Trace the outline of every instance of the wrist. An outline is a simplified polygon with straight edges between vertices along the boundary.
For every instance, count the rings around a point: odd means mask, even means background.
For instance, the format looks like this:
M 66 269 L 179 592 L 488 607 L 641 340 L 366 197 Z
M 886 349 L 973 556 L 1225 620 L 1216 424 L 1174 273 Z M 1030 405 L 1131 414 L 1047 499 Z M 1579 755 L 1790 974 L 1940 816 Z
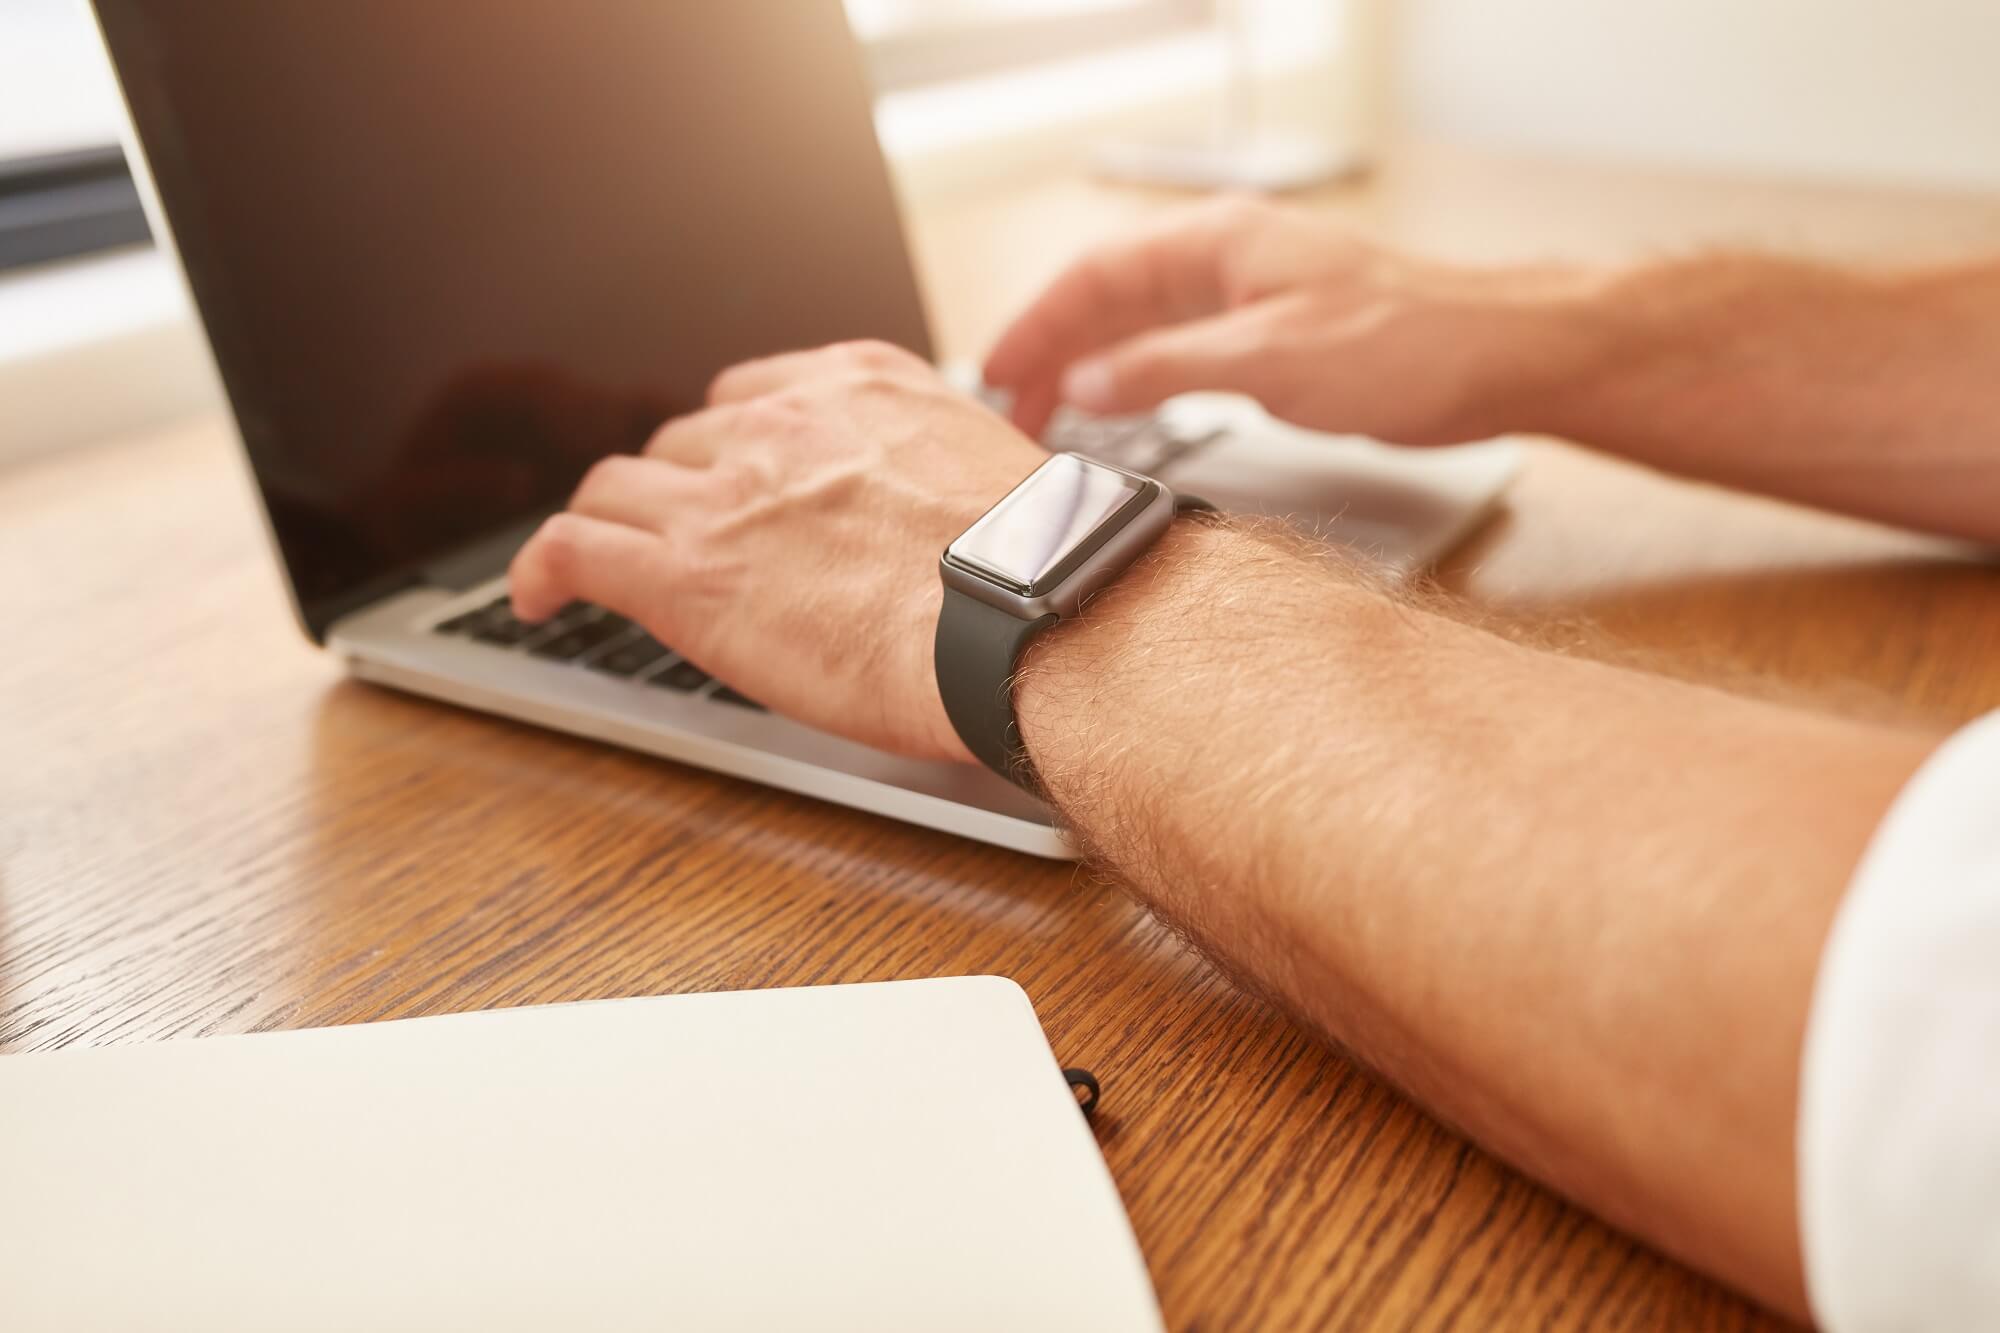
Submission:
M 1617 364 L 1616 330 L 1606 318 L 1609 296 L 1623 276 L 1617 270 L 1577 266 L 1545 266 L 1494 270 L 1457 285 L 1441 321 L 1442 337 L 1480 349 L 1470 362 L 1474 369 L 1461 388 L 1462 403 L 1455 434 L 1468 439 L 1517 432 L 1557 434 L 1577 385 L 1591 383 Z
M 1435 424 L 1407 442 L 1458 442 L 1524 430 L 1549 433 L 1572 386 L 1596 373 L 1605 355 L 1600 301 L 1615 275 L 1607 270 L 1577 266 L 1515 266 L 1511 268 L 1440 268 L 1425 271 L 1409 283 L 1407 312 L 1413 344 L 1435 349 L 1421 389 L 1436 409 Z
M 1015 721 L 1040 792 L 1066 823 L 1094 840 L 1102 834 L 1085 831 L 1089 786 L 1104 792 L 1113 785 L 1102 760 L 1129 753 L 1128 724 L 1160 726 L 1159 706 L 1171 684 L 1159 674 L 1173 675 L 1176 667 L 1157 650 L 1162 643 L 1189 645 L 1202 633 L 1204 607 L 1241 536 L 1207 517 L 1179 517 L 1123 576 L 1085 603 L 1079 614 L 1038 635 L 1022 655 L 1012 684 Z
M 1280 524 L 1184 515 L 1120 579 L 1084 605 L 1081 614 L 1048 629 L 1024 651 L 1015 677 L 1013 704 L 1023 743 L 1050 801 L 1073 819 L 1078 801 L 1115 780 L 1128 762 L 1145 766 L 1149 750 L 1210 735 L 1241 702 L 1229 698 L 1231 691 L 1263 682 L 1274 637 L 1306 634 L 1316 618 L 1336 617 L 1358 628 L 1360 606 L 1385 603 L 1369 594 L 1365 575 L 1340 573 L 1346 556 L 1328 548 L 1312 547 Z
M 1057 624 L 1031 642 L 1021 656 L 1015 684 L 1016 710 L 1052 692 L 1050 687 L 1117 652 L 1132 647 L 1146 635 L 1157 634 L 1189 616 L 1228 559 L 1229 548 L 1243 539 L 1224 522 L 1204 515 L 1183 515 L 1118 579 L 1084 604 L 1079 615 Z
M 1636 264 L 1606 272 L 1553 310 L 1569 352 L 1561 375 L 1549 380 L 1532 414 L 1531 428 L 1679 471 L 1698 461 L 1687 454 L 1694 443 L 1683 431 L 1660 428 L 1676 416 L 1742 412 L 1790 377 L 1789 357 L 1849 321 L 1857 305 L 1874 302 L 1888 287 L 1845 271 L 1758 255 L 1717 254 Z

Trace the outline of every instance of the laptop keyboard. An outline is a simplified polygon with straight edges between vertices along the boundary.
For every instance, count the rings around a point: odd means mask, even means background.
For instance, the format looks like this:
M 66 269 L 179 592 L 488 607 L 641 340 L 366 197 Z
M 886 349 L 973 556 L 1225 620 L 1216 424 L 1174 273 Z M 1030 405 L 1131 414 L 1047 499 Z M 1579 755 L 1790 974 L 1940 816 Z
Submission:
M 1227 435 L 1227 427 L 1215 421 L 1213 413 L 1181 413 L 1169 408 L 1138 415 L 1107 417 L 1082 413 L 1066 406 L 1058 408 L 1042 433 L 1041 443 L 1051 451 L 1074 452 L 1169 482 L 1174 467 Z M 982 384 L 966 386 L 973 397 L 991 410 L 1005 414 L 1011 406 L 1011 394 Z
M 432 631 L 548 660 L 572 663 L 607 675 L 623 677 L 671 691 L 694 695 L 712 684 L 712 678 L 625 617 L 588 603 L 573 601 L 541 624 L 531 624 L 514 617 L 508 596 L 502 595 L 486 604 L 439 622 Z M 703 696 L 710 700 L 762 712 L 764 706 L 718 683 Z
M 1161 416 L 1095 417 L 1061 409 L 1044 432 L 1042 443 L 1051 450 L 1074 452 L 1148 476 L 1161 477 L 1182 461 L 1201 452 L 1226 433 L 1218 427 L 1190 431 Z

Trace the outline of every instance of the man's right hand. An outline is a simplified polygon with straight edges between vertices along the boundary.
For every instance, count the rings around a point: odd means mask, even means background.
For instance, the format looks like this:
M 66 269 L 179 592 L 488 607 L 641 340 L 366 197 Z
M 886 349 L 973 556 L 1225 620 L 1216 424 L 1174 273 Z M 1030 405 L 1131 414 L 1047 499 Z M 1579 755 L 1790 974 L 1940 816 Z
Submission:
M 1069 267 L 999 340 L 984 369 L 987 383 L 1013 392 L 1015 424 L 1036 436 L 1059 403 L 1104 415 L 1144 412 L 1177 392 L 1240 391 L 1297 426 L 1409 444 L 1447 444 L 1514 432 L 1557 435 L 1672 472 L 1942 534 L 2000 543 L 2000 450 L 1992 443 L 1994 347 L 2000 346 L 2000 260 L 1862 270 L 1728 251 L 1614 267 L 1463 267 L 1399 255 L 1307 214 L 1248 199 L 1229 199 L 1179 213 L 1147 232 L 1100 247 Z
M 1178 392 L 1225 389 L 1250 395 L 1282 419 L 1320 430 L 1363 433 L 1403 444 L 1451 444 L 1533 425 L 1522 418 L 1538 384 L 1573 373 L 1591 348 L 1570 313 L 1600 279 L 1584 269 L 1471 269 L 1415 259 L 1383 249 L 1310 215 L 1248 198 L 1229 198 L 1177 213 L 1149 231 L 1099 247 L 1070 266 L 1000 339 L 984 367 L 987 383 L 1014 392 L 1016 425 L 1037 435 L 1059 403 L 1106 415 L 1143 412 Z

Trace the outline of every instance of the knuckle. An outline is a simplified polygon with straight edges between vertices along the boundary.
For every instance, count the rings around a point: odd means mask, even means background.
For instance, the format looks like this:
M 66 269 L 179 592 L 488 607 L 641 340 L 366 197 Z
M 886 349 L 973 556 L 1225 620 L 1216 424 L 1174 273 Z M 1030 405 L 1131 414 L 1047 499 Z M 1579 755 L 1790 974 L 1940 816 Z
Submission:
M 656 455 L 666 449 L 674 438 L 684 418 L 677 418 L 668 421 L 657 428 L 648 439 L 641 452 L 646 455 Z
M 584 474 L 576 489 L 578 494 L 601 492 L 615 490 L 619 486 L 624 465 L 631 460 L 622 455 L 609 455 L 591 464 Z
M 680 455 L 697 456 L 706 452 L 707 444 L 721 413 L 731 409 L 705 409 L 672 419 L 655 431 L 639 456 L 653 460 L 672 459 Z
M 712 522 L 676 535 L 665 543 L 660 553 L 660 567 L 669 575 L 663 586 L 670 585 L 675 594 L 722 594 L 741 584 L 743 572 L 741 561 L 734 554 L 729 542 L 730 530 L 726 522 Z
M 847 392 L 864 397 L 905 397 L 911 393 L 911 386 L 906 379 L 881 367 L 866 367 L 843 378 L 842 386 Z
M 721 513 L 735 513 L 769 488 L 769 480 L 764 468 L 751 458 L 731 457 L 718 462 L 709 472 L 713 500 Z M 707 519 L 712 522 L 720 515 L 712 510 Z M 683 533 L 684 538 L 693 534 Z
M 811 391 L 807 388 L 795 386 L 777 393 L 744 402 L 735 410 L 732 434 L 754 438 L 782 440 L 791 438 L 810 422 Z
M 709 540 L 708 527 L 713 520 L 707 517 L 691 522 L 684 522 L 671 529 L 654 535 L 652 548 L 654 561 L 660 570 L 670 572 L 676 580 L 687 570 L 699 562 L 701 554 Z
M 734 389 L 741 384 L 746 372 L 746 363 L 737 363 L 725 367 L 716 373 L 709 381 L 705 395 L 706 402 L 712 405 L 730 397 Z
M 853 340 L 839 345 L 839 349 L 847 359 L 859 365 L 876 369 L 887 370 L 905 365 L 912 359 L 910 354 L 903 349 L 881 339 L 866 338 Z
M 581 551 L 583 523 L 577 516 L 565 512 L 552 515 L 544 521 L 537 533 L 534 544 L 542 566 L 550 575 L 560 577 L 574 570 Z

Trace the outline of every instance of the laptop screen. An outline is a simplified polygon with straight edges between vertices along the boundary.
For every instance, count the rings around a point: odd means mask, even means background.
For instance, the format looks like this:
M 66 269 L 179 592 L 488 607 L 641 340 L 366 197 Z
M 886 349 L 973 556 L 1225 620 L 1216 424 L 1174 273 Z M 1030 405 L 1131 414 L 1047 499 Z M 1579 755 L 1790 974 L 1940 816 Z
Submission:
M 639 448 L 664 419 L 696 407 L 716 370 L 745 357 L 867 335 L 929 354 L 925 321 L 872 124 L 870 96 L 839 0 L 211 0 L 97 0 L 100 21 L 235 413 L 304 621 L 316 636 L 338 615 L 409 581 L 426 562 L 560 505 L 594 458 Z

